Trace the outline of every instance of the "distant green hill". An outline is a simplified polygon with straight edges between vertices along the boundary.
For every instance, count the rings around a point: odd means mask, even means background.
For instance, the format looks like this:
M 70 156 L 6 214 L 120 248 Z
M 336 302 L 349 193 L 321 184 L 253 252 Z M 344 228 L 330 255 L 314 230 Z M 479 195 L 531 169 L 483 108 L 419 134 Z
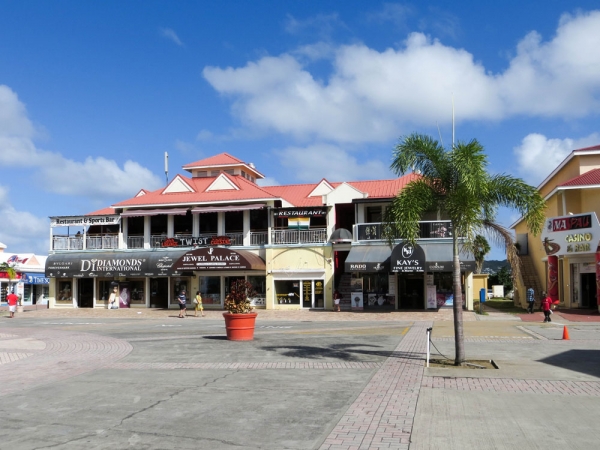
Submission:
M 494 274 L 498 272 L 503 266 L 507 266 L 508 264 L 507 260 L 493 260 L 487 261 L 487 259 L 484 263 L 482 273 Z

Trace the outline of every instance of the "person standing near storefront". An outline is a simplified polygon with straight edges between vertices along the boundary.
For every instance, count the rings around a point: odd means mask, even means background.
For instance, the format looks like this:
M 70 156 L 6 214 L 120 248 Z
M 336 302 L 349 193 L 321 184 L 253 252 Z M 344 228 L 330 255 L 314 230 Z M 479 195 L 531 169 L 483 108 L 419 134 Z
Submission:
M 11 293 L 7 295 L 7 297 L 6 298 L 9 306 L 10 318 L 14 318 L 15 313 L 18 300 L 18 296 L 13 292 L 11 290 Z
M 178 297 L 179 307 L 180 307 L 179 318 L 183 318 L 187 316 L 186 303 L 187 302 L 186 291 L 182 290 L 179 295 Z
M 334 305 L 334 309 L 336 312 L 340 312 L 341 311 L 340 307 L 340 303 L 342 296 L 338 290 L 336 289 L 334 292 L 333 297 Z
M 531 314 L 534 312 L 534 306 L 535 300 L 534 289 L 531 287 L 529 287 L 526 292 L 526 294 L 528 305 L 528 313 Z

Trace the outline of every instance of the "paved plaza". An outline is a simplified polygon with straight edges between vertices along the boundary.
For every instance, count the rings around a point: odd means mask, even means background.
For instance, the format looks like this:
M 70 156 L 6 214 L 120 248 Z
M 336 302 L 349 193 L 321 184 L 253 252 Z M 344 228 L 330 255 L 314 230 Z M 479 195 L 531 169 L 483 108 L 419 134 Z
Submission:
M 221 311 L 207 311 L 207 317 L 178 319 L 176 311 L 152 310 L 68 310 L 29 310 L 11 319 L 0 316 L 0 448 L 5 449 L 364 449 L 587 449 L 597 447 L 595 427 L 600 410 L 600 322 L 556 315 L 551 325 L 493 312 L 486 316 L 465 313 L 466 354 L 469 360 L 493 360 L 499 369 L 478 369 L 425 367 L 426 329 L 432 327 L 432 357 L 454 356 L 452 311 L 422 312 L 361 313 L 318 311 L 259 311 L 254 342 L 227 342 Z M 565 324 L 571 339 L 562 340 Z

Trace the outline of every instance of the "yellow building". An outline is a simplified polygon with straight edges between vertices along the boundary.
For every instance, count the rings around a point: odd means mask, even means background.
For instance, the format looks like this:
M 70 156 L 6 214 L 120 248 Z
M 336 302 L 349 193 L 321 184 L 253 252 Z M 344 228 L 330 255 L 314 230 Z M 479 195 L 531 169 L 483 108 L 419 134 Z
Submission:
M 594 309 L 598 308 L 598 291 L 600 287 L 600 277 L 598 245 L 600 240 L 600 226 L 597 216 L 600 211 L 600 145 L 592 147 L 575 150 L 537 187 L 546 202 L 546 221 L 541 236 L 532 236 L 522 218 L 511 227 L 515 230 L 523 267 L 523 276 L 517 283 L 515 301 L 525 307 L 525 289 L 534 286 L 538 300 L 542 290 L 547 292 L 565 308 L 581 308 Z

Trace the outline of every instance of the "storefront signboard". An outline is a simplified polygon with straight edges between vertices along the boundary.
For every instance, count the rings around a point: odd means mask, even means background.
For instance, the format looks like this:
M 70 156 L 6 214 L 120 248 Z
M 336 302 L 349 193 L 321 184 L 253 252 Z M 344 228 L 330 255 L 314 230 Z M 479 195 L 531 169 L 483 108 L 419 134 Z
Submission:
M 309 217 L 322 217 L 326 216 L 328 207 L 309 207 L 305 208 L 273 208 L 274 218 L 286 218 Z
M 207 248 L 201 248 L 189 251 L 180 257 L 174 264 L 174 270 L 183 271 L 222 270 L 265 270 L 265 265 L 263 260 L 259 256 L 246 251 L 236 251 L 228 248 L 216 247 L 211 247 Z
M 179 251 L 132 252 L 112 252 L 61 254 L 49 255 L 46 261 L 45 276 L 53 278 L 63 278 L 67 277 L 84 278 L 107 277 L 166 276 L 179 274 L 173 267 L 174 262 L 180 258 L 185 252 Z
M 595 254 L 600 240 L 600 224 L 595 212 L 587 212 L 589 213 L 548 218 L 541 237 L 543 246 L 545 251 L 548 256 L 565 256 L 581 254 Z
M 425 272 L 453 272 L 453 261 L 427 261 L 425 264 Z M 475 261 L 467 261 L 459 260 L 461 272 L 474 272 L 476 267 Z
M 52 217 L 50 218 L 51 222 L 50 226 L 53 228 L 56 227 L 77 226 L 81 227 L 95 225 L 118 225 L 121 220 L 121 215 L 94 215 L 92 216 L 70 216 Z
M 22 281 L 27 284 L 46 285 L 50 284 L 49 283 L 49 278 L 46 277 L 44 273 L 23 273 L 22 276 Z
M 227 236 L 213 236 L 211 237 L 181 237 L 165 238 L 161 243 L 161 248 L 193 247 L 202 246 L 231 246 L 231 238 Z
M 405 243 L 397 245 L 392 251 L 390 259 L 390 270 L 393 272 L 407 273 L 418 272 L 423 272 L 425 264 L 425 254 L 422 247 L 417 244 Z

